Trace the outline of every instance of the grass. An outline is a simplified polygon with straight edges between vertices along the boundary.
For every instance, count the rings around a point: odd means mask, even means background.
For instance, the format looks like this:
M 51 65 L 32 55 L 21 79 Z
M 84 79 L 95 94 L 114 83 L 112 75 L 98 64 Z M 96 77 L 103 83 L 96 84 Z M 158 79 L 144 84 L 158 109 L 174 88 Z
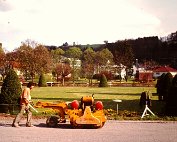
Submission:
M 46 100 L 46 99 L 50 101 L 50 99 L 53 100 L 64 99 L 62 100 L 71 99 L 79 99 L 83 96 L 88 95 L 92 95 L 94 92 L 94 98 L 97 99 L 102 99 L 104 100 L 109 99 L 107 100 L 113 99 L 132 100 L 139 99 L 140 95 L 142 91 L 150 91 L 155 94 L 156 90 L 154 87 L 113 87 L 106 87 L 102 88 L 94 87 L 35 87 L 31 92 L 33 99 L 39 99 Z M 157 99 L 157 97 L 154 97 L 154 99 Z
M 177 120 L 176 118 L 167 117 L 163 116 L 164 108 L 164 102 L 158 101 L 158 97 L 156 94 L 156 88 L 152 87 L 107 87 L 103 88 L 93 87 L 36 87 L 31 91 L 31 95 L 34 102 L 35 104 L 37 101 L 50 102 L 58 102 L 65 101 L 80 100 L 82 96 L 88 96 L 94 94 L 94 97 L 95 101 L 100 100 L 102 101 L 104 105 L 105 113 L 107 115 L 108 119 L 129 120 L 140 120 L 142 114 L 144 110 L 144 107 L 140 108 L 139 104 L 139 100 L 142 92 L 145 91 L 149 91 L 153 94 L 152 99 L 152 107 L 149 108 L 157 115 L 155 117 L 151 116 L 146 117 L 145 119 L 148 120 L 164 120 L 162 119 L 169 120 Z M 40 109 L 38 110 L 42 113 L 39 114 L 48 114 L 53 113 L 53 110 L 49 109 Z M 116 99 L 119 99 L 123 101 L 119 104 L 119 115 L 116 114 L 117 105 L 116 104 L 116 103 L 112 101 Z M 40 115 L 35 113 L 34 113 L 34 115 Z

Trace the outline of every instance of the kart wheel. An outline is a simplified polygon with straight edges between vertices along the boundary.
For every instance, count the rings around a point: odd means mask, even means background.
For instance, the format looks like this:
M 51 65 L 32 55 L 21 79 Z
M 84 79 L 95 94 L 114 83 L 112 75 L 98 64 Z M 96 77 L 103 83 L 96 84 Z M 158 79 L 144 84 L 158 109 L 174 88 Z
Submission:
M 60 118 L 56 116 L 50 116 L 46 121 L 47 126 L 50 127 L 57 127 L 57 123 L 58 124 Z

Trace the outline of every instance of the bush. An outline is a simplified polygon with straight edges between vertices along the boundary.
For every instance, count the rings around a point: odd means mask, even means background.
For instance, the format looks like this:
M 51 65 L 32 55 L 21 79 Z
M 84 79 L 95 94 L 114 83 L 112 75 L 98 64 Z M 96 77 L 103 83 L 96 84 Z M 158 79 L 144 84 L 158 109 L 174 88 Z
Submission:
M 44 74 L 42 73 L 39 78 L 38 86 L 41 87 L 46 87 L 47 86 Z
M 152 93 L 148 91 L 145 91 L 141 93 L 140 102 L 139 103 L 140 107 L 142 107 L 146 105 L 151 106 L 152 106 L 151 97 L 152 97 Z
M 164 90 L 164 81 L 165 73 L 164 73 L 158 78 L 156 86 L 157 90 L 157 94 L 159 95 L 159 100 L 163 100 L 163 97 L 164 93 L 163 95 L 164 91 L 163 88 Z
M 102 73 L 100 80 L 99 87 L 107 87 L 108 86 L 106 76 L 103 74 Z
M 177 75 L 173 78 L 172 83 L 172 85 L 169 90 L 169 93 L 167 97 L 166 104 L 166 114 L 172 116 L 177 116 L 177 93 L 176 95 L 177 91 Z
M 11 69 L 10 69 L 7 74 L 3 82 L 1 90 L 0 99 L 0 103 L 3 104 L 18 104 L 18 99 L 21 94 L 22 90 L 20 81 L 15 71 Z
M 163 95 L 165 102 L 169 94 L 170 89 L 172 86 L 172 81 L 173 77 L 171 73 L 167 73 L 164 77 L 163 84 L 163 91 L 164 93 Z
M 176 74 L 173 79 L 172 82 L 172 86 L 177 87 L 177 74 Z
M 165 102 L 168 96 L 169 92 L 169 91 L 172 85 L 172 81 L 173 77 L 171 73 L 165 73 L 167 74 L 162 74 L 158 80 L 156 85 L 157 91 L 158 96 L 159 94 L 159 100 L 164 100 Z

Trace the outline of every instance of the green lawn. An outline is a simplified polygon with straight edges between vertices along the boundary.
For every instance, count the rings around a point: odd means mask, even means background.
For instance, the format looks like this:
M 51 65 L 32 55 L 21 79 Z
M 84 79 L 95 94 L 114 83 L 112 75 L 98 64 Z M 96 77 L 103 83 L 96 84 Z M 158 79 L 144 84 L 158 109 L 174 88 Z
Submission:
M 103 102 L 105 113 L 108 119 L 127 120 L 140 120 L 142 114 L 144 110 L 144 107 L 140 109 L 139 102 L 142 91 L 150 91 L 152 94 L 152 107 L 149 107 L 156 116 L 154 117 L 151 115 L 144 118 L 146 120 L 177 120 L 177 117 L 170 117 L 164 116 L 164 109 L 165 103 L 161 101 L 158 100 L 158 97 L 156 93 L 156 88 L 154 87 L 108 87 L 104 88 L 94 87 L 35 87 L 31 92 L 32 99 L 34 103 L 34 104 L 38 101 L 49 102 L 55 102 L 53 103 L 64 101 L 71 101 L 76 99 L 80 101 L 81 97 L 84 96 L 88 96 L 94 94 L 94 97 L 95 101 L 101 100 Z M 41 108 L 43 109 L 37 108 L 39 112 L 38 114 L 34 112 L 33 113 L 34 115 L 43 116 L 54 114 L 56 113 L 51 109 Z M 119 114 L 116 113 L 117 106 L 115 102 L 112 101 L 116 99 L 119 99 L 123 101 L 119 104 Z
M 93 87 L 35 87 L 31 92 L 33 99 L 38 100 L 36 99 L 48 101 L 67 100 L 79 99 L 83 96 L 85 96 L 92 95 L 94 92 L 94 97 L 97 101 L 97 99 L 108 100 L 118 99 L 127 100 L 135 100 L 140 98 L 140 96 L 141 92 L 146 91 L 151 91 L 152 93 L 156 93 L 156 89 L 153 87 L 107 87 L 103 88 Z M 157 100 L 157 96 L 153 96 L 153 100 Z
M 164 103 L 159 101 L 158 102 L 158 97 L 156 94 L 156 88 L 152 87 L 108 87 L 104 88 L 92 87 L 39 87 L 35 87 L 31 92 L 32 98 L 35 104 L 38 101 L 52 102 L 67 101 L 71 101 L 75 99 L 80 100 L 81 96 L 86 96 L 94 94 L 95 101 L 100 100 L 102 101 L 104 105 L 104 109 L 111 109 L 116 112 L 116 103 L 112 100 L 119 99 L 123 101 L 119 104 L 119 111 L 125 113 L 133 112 L 137 115 L 141 115 L 143 112 L 144 108 L 140 108 L 139 103 L 140 96 L 143 91 L 149 91 L 153 94 L 152 99 L 152 106 L 150 109 L 157 115 L 161 114 L 163 111 L 164 107 Z

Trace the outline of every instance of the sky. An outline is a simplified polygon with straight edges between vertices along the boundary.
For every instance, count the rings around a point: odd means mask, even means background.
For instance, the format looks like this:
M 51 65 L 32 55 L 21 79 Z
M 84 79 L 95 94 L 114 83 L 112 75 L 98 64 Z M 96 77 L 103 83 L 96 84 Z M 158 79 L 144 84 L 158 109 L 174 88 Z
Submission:
M 154 36 L 163 37 L 177 31 L 177 1 L 175 0 L 0 0 L 0 42 L 5 50 L 11 51 L 19 47 L 21 43 L 28 39 L 36 41 L 38 43 L 45 45 L 50 45 L 59 46 L 66 42 L 72 45 L 74 41 L 77 44 L 103 44 L 106 39 L 109 42 L 116 42 L 117 40 L 134 39 L 141 37 Z

